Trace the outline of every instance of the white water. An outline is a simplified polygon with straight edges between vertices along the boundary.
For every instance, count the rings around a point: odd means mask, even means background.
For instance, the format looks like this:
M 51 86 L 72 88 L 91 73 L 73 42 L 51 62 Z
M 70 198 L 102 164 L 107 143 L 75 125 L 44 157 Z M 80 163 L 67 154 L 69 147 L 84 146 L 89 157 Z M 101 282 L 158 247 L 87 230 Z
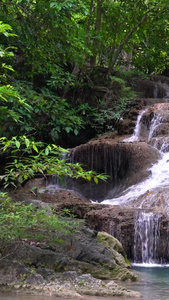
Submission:
M 135 220 L 135 228 L 134 249 L 134 260 L 136 263 L 140 261 L 141 260 L 143 264 L 150 265 L 156 265 L 158 264 L 154 263 L 159 261 L 158 252 L 159 243 L 160 231 L 160 222 L 161 214 L 154 214 L 151 212 L 146 212 L 142 211 L 138 213 L 138 215 Z
M 130 187 L 123 192 L 123 195 L 117 198 L 109 199 L 105 199 L 102 203 L 102 204 L 123 205 L 130 205 L 130 201 L 134 200 L 135 199 L 149 191 L 151 191 L 155 188 L 169 185 L 169 153 L 161 153 L 161 159 L 154 165 L 150 168 L 151 174 L 147 179 L 137 184 Z M 141 205 L 138 207 L 140 208 L 143 206 Z M 133 207 L 133 202 L 132 205 Z
M 149 197 L 147 202 L 146 196 L 152 193 L 153 189 L 165 187 L 169 186 L 169 140 L 165 130 L 166 137 L 158 136 L 160 132 L 162 123 L 167 124 L 166 111 L 166 106 L 159 105 L 159 109 L 154 115 L 149 126 L 149 131 L 147 134 L 147 142 L 154 146 L 159 151 L 160 157 L 159 161 L 149 169 L 151 175 L 141 182 L 130 187 L 124 191 L 120 197 L 111 199 L 106 199 L 101 203 L 104 204 L 121 205 L 138 208 L 135 214 L 135 222 L 134 229 L 135 227 L 134 240 L 134 266 L 151 267 L 163 267 L 163 260 L 159 255 L 161 239 L 160 238 L 160 225 L 162 213 L 158 212 L 155 213 L 148 211 L 151 206 L 151 201 L 154 201 L 153 197 Z M 124 142 L 138 142 L 142 137 L 142 118 L 147 111 L 147 110 L 142 111 L 138 117 L 134 133 L 130 138 L 124 140 Z M 165 209 L 163 206 L 163 211 L 168 212 L 169 204 L 165 202 Z M 158 196 L 156 202 L 158 209 L 158 211 L 162 204 L 158 202 Z M 166 235 L 166 243 L 168 243 L 168 239 Z M 142 209 L 146 207 L 146 211 Z M 143 195 L 145 197 L 139 197 Z
M 167 136 L 163 139 L 163 135 L 159 140 L 158 133 L 160 130 L 161 122 L 166 124 L 165 115 L 167 106 L 159 105 L 159 111 L 157 110 L 149 126 L 149 132 L 145 132 L 145 124 L 142 126 L 143 116 L 148 112 L 148 107 L 139 114 L 134 132 L 132 136 L 124 140 L 124 142 L 129 143 L 139 142 L 139 140 L 145 139 L 145 134 L 147 138 L 147 142 L 154 146 L 159 151 L 160 157 L 159 161 L 149 169 L 151 175 L 143 181 L 130 187 L 124 191 L 119 198 L 105 199 L 101 204 L 121 205 L 134 207 L 136 208 L 135 231 L 134 261 L 137 266 L 140 265 L 146 267 L 152 267 L 163 266 L 159 263 L 162 262 L 158 256 L 158 244 L 160 240 L 160 220 L 161 214 L 155 214 L 149 211 L 138 210 L 145 207 L 149 208 L 151 203 L 145 203 L 146 201 L 145 197 L 138 203 L 138 198 L 142 195 L 151 193 L 153 189 L 160 187 L 169 186 L 169 140 Z M 51 189 L 50 191 L 58 189 L 58 185 L 55 184 L 47 187 Z M 168 208 L 165 202 L 165 211 Z M 141 249 L 141 256 L 140 253 L 139 246 Z
M 160 156 L 159 161 L 150 168 L 151 174 L 147 179 L 126 189 L 120 197 L 116 198 L 109 199 L 105 199 L 101 204 L 124 205 L 130 205 L 130 202 L 135 199 L 149 191 L 153 190 L 155 188 L 160 187 L 169 186 L 169 151 L 169 145 L 168 141 L 164 137 L 164 141 L 161 144 L 159 152 Z M 147 142 L 151 142 L 153 140 L 154 147 L 157 147 L 158 142 L 156 136 L 159 128 L 164 117 L 160 114 L 161 110 L 160 108 L 159 114 L 155 114 L 154 118 L 152 119 L 149 131 Z M 124 140 L 124 142 L 133 142 L 138 141 L 141 137 L 141 122 L 143 115 L 147 112 L 147 108 L 141 112 L 137 119 L 135 130 L 133 136 Z M 138 207 L 142 208 L 142 204 Z M 133 207 L 133 202 L 132 205 Z
M 136 124 L 133 135 L 131 137 L 124 139 L 124 142 L 131 142 L 138 141 L 140 137 L 141 125 L 141 120 L 143 116 L 147 111 L 148 109 L 146 108 L 145 110 L 141 111 L 142 112 L 138 115 Z
M 48 297 L 42 296 L 40 295 L 36 296 L 17 294 L 0 294 L 0 300 L 63 300 L 67 299 L 74 300 L 80 300 L 78 299 L 80 298 L 74 298 L 68 297 L 70 298 L 65 297 L 61 297 L 49 296 Z M 82 296 L 80 299 L 82 300 L 112 300 L 112 297 L 104 297 L 98 296 L 100 297 L 94 296 Z M 121 297 L 114 297 L 113 295 L 113 300 L 131 300 L 131 298 Z

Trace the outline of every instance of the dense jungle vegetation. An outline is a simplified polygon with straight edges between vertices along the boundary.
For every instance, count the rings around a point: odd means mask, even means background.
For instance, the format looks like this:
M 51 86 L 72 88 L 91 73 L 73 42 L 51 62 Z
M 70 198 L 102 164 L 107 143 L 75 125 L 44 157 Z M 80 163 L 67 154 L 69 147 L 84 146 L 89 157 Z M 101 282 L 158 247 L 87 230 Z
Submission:
M 105 179 L 105 175 L 98 175 L 91 171 L 84 171 L 79 164 L 73 165 L 60 159 L 60 153 L 65 153 L 64 147 L 76 145 L 85 132 L 89 132 L 88 138 L 105 131 L 108 126 L 116 126 L 117 122 L 133 104 L 136 96 L 132 89 L 134 76 L 144 76 L 148 74 L 160 74 L 168 69 L 168 62 L 169 43 L 168 39 L 169 29 L 169 1 L 165 0 L 76 0 L 39 0 L 13 0 L 9 1 L 1 0 L 0 4 L 0 127 L 1 159 L 2 163 L 1 178 L 5 187 L 12 185 L 16 188 L 28 179 L 38 174 L 55 173 L 62 179 L 65 174 L 76 178 L 81 176 L 89 181 L 93 176 L 96 183 L 100 179 Z
M 169 20 L 168 12 L 169 6 L 169 1 L 165 0 L 157 1 L 150 0 L 146 1 L 128 0 L 124 1 L 118 0 L 91 0 L 79 1 L 71 0 L 67 1 L 63 0 L 58 1 L 14 0 L 10 1 L 2 0 L 0 4 L 0 25 L 1 43 L 0 48 L 1 70 L 0 84 L 1 110 L 1 136 L 11 137 L 21 135 L 32 137 L 37 141 L 60 144 L 62 139 L 68 141 L 69 136 L 78 135 L 83 128 L 93 128 L 96 132 L 104 130 L 104 125 L 121 116 L 134 95 L 126 84 L 125 79 L 133 73 L 142 72 L 146 74 L 155 73 L 160 73 L 168 67 L 168 58 L 169 44 L 168 40 Z M 120 76 L 121 70 L 125 70 L 132 66 L 131 71 Z M 101 94 L 111 87 L 108 94 Z

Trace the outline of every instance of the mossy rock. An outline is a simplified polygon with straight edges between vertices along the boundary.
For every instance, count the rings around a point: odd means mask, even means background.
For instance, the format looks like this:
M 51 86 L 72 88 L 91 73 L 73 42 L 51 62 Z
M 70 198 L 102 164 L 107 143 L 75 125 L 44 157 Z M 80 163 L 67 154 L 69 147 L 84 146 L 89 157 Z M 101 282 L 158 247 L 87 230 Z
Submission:
M 127 257 L 122 245 L 116 238 L 105 232 L 98 232 L 97 238 L 98 240 L 98 242 L 102 243 L 105 247 L 109 249 L 115 257 L 116 263 L 121 266 L 127 267 L 131 265 Z
M 114 276 L 115 278 L 120 280 L 123 281 L 133 281 L 131 282 L 141 281 L 141 280 L 138 276 L 128 269 L 126 268 L 123 268 L 119 269 L 115 269 L 114 272 Z

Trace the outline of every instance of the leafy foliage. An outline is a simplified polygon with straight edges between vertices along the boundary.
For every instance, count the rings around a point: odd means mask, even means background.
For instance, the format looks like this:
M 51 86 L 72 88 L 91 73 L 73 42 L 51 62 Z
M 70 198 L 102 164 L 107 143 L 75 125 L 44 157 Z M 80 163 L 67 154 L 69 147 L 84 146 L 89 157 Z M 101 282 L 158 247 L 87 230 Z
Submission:
M 11 52 L 9 47 L 5 48 L 4 47 L 4 46 L 0 44 L 0 60 L 1 64 L 0 71 L 4 73 L 0 73 L 0 127 L 2 132 L 3 132 L 3 128 L 4 122 L 8 123 L 11 120 L 16 123 L 19 121 L 19 116 L 13 107 L 16 105 L 20 105 L 20 106 L 24 107 L 24 109 L 28 111 L 31 107 L 22 99 L 21 98 L 19 94 L 13 86 L 9 84 L 5 84 L 7 80 L 7 73 L 5 72 L 9 71 L 13 72 L 13 68 L 9 65 L 3 62 L 5 57 L 13 57 L 15 53 Z M 6 37 L 11 37 L 15 36 L 15 35 L 9 32 L 13 29 L 11 29 L 11 26 L 2 22 L 0 22 L 0 32 L 1 36 L 2 34 Z
M 10 162 L 6 163 L 5 170 L 5 174 L 0 177 L 4 180 L 4 186 L 7 187 L 10 185 L 14 186 L 15 188 L 21 185 L 27 180 L 36 176 L 40 174 L 44 177 L 49 174 L 54 174 L 64 182 L 64 177 L 67 176 L 78 179 L 79 178 L 83 178 L 88 181 L 89 181 L 93 178 L 97 185 L 99 179 L 106 180 L 107 176 L 103 174 L 98 174 L 93 171 L 85 171 L 79 163 L 72 164 L 63 156 L 70 151 L 68 151 L 54 144 L 48 145 L 45 146 L 43 142 L 36 142 L 27 138 L 25 135 L 20 137 L 14 137 L 10 140 L 4 137 L 0 139 L 1 150 L 1 154 L 7 152 L 10 157 Z
M 126 113 L 132 106 L 136 98 L 136 94 L 131 88 L 126 85 L 126 81 L 129 79 L 129 74 L 125 80 L 119 77 L 115 76 L 110 76 L 107 92 L 104 95 L 103 99 L 98 99 L 98 101 L 93 104 L 93 108 L 86 103 L 78 107 L 80 112 L 80 108 L 84 114 L 85 119 L 84 123 L 87 123 L 96 130 L 97 133 L 100 133 L 109 128 L 111 129 L 114 128 L 120 119 L 123 118 Z M 96 95 L 94 95 L 94 96 L 96 100 Z M 122 77 L 120 73 L 118 74 Z M 123 75 L 124 77 L 124 72 Z
M 107 68 L 108 75 L 101 79 L 105 85 L 109 83 L 109 79 L 115 69 L 137 68 L 147 73 L 163 71 L 168 65 L 168 1 L 144 1 L 136 0 L 131 6 L 131 0 L 101 1 L 93 0 L 49 1 L 45 0 L 39 1 L 15 1 L 5 1 L 0 1 L 0 18 L 5 21 L 0 23 L 1 43 L 0 47 L 1 73 L 0 97 L 1 103 L 1 136 L 11 137 L 20 133 L 24 135 L 34 135 L 37 140 L 57 143 L 62 136 L 68 136 L 78 135 L 81 129 L 90 124 L 94 127 L 98 122 L 106 124 L 106 114 L 108 126 L 111 120 L 119 118 L 125 111 L 128 105 L 128 101 L 124 95 L 119 95 L 119 102 L 112 97 L 112 110 L 108 111 L 106 107 L 97 102 L 95 106 L 85 99 L 90 91 L 90 84 L 83 80 L 89 67 L 102 66 Z M 91 106 L 84 110 L 88 113 L 84 116 L 78 106 L 87 104 Z M 104 98 L 100 97 L 100 101 L 104 103 Z M 77 98 L 81 100 L 77 105 Z M 126 87 L 125 93 L 129 94 Z M 156 38 L 157 34 L 160 38 Z
M 62 242 L 61 236 L 69 233 L 75 229 L 76 222 L 66 220 L 55 215 L 49 215 L 45 209 L 41 209 L 37 210 L 32 204 L 26 206 L 21 202 L 13 202 L 10 198 L 6 193 L 0 193 L 0 225 L 1 229 L 0 236 L 0 242 L 6 243 L 12 240 L 23 240 L 37 242 L 43 242 L 47 243 L 56 242 Z
M 30 108 L 29 113 L 26 108 L 19 105 L 15 105 L 15 109 L 16 113 L 20 115 L 20 122 L 17 124 L 13 124 L 11 131 L 9 127 L 10 135 L 13 131 L 15 132 L 20 131 L 21 134 L 31 134 L 35 135 L 37 139 L 50 140 L 56 142 L 61 135 L 64 131 L 68 133 L 72 131 L 76 136 L 78 133 L 80 128 L 83 127 L 83 123 L 81 117 L 76 115 L 74 110 L 67 101 L 67 100 L 55 95 L 56 94 L 47 88 L 41 89 L 40 94 L 33 90 L 32 85 L 25 82 L 21 82 L 17 82 L 16 88 L 23 97 L 27 99 L 27 103 L 31 109 Z

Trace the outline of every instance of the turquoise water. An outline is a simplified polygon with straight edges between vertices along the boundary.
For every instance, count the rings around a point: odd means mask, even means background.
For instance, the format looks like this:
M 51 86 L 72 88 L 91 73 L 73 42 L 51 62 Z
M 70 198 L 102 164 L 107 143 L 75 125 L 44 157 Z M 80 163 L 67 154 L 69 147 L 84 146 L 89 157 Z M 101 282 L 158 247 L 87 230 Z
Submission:
M 140 277 L 141 277 L 143 281 L 138 283 L 131 284 L 127 284 L 127 287 L 133 290 L 139 291 L 143 296 L 143 299 L 148 300 L 169 300 L 169 266 L 165 267 L 133 267 L 133 271 Z

